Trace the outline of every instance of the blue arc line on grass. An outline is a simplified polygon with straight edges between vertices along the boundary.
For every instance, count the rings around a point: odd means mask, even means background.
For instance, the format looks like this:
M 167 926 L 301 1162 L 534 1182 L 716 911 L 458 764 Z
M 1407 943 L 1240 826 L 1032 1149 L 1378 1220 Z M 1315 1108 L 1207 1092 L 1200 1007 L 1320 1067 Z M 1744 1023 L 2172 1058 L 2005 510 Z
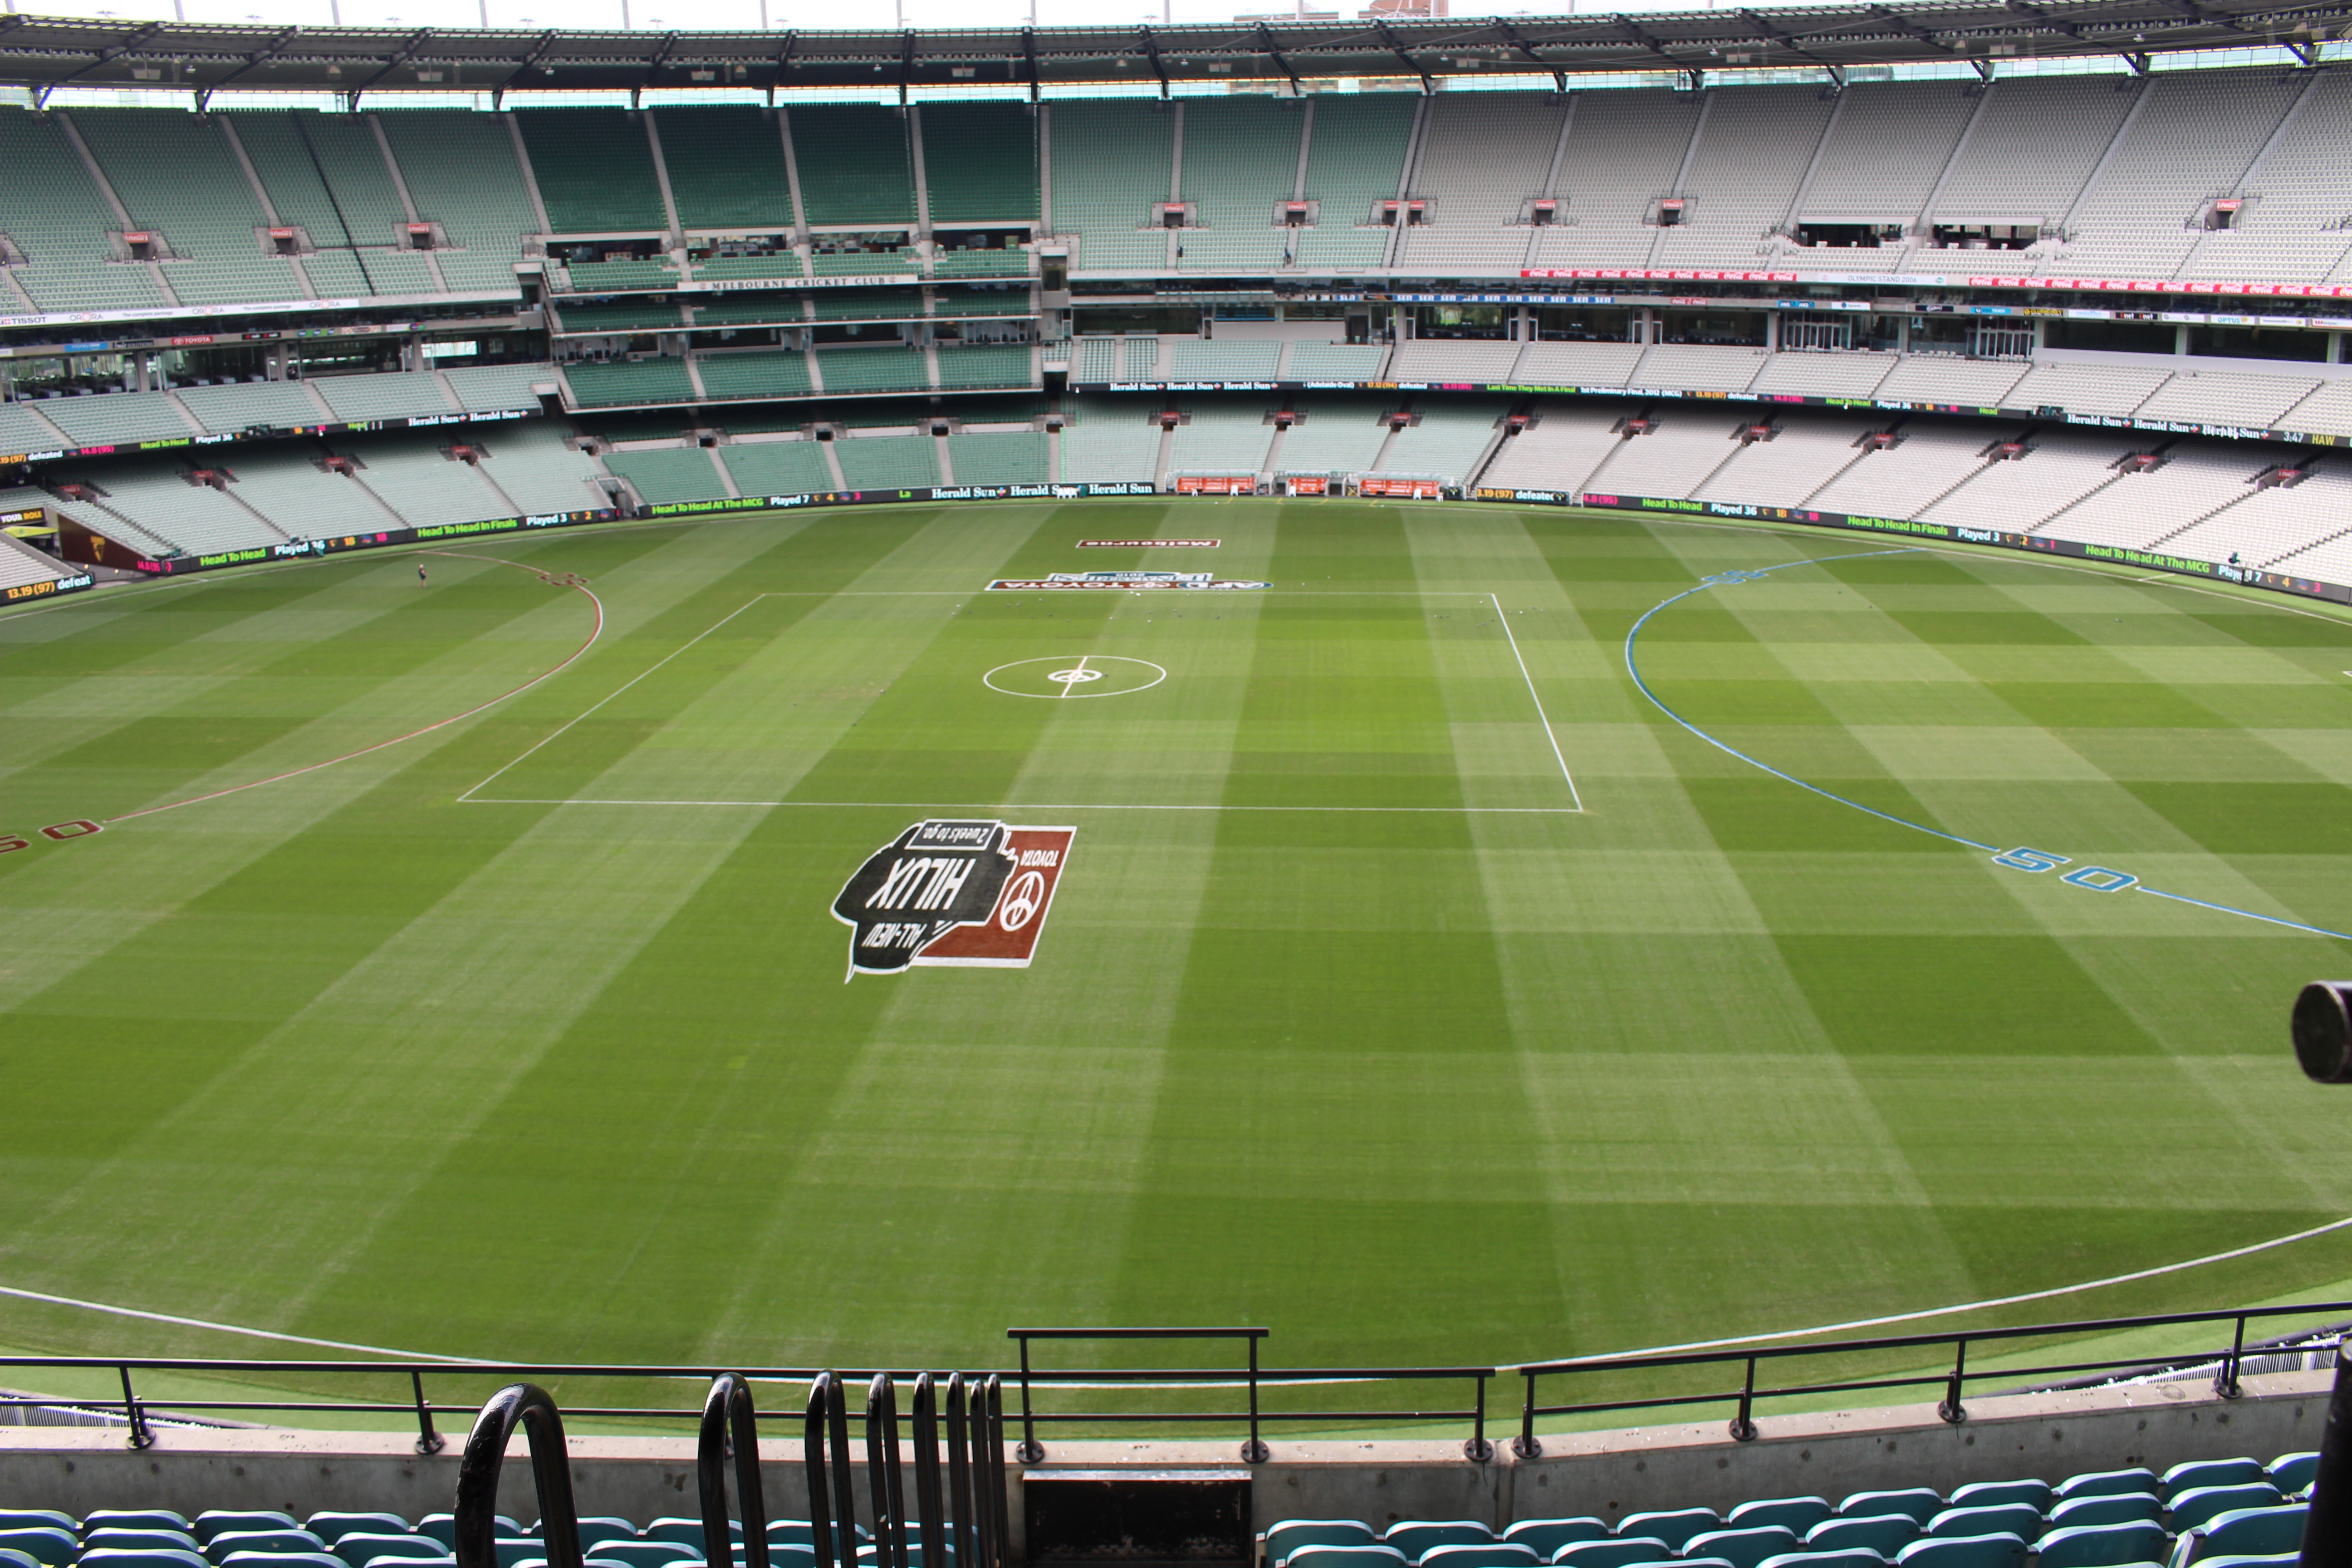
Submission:
M 1893 824 L 1995 856 L 2001 853 L 2000 847 L 1977 841 L 1884 811 L 1797 777 L 1736 749 L 1687 721 L 1662 700 L 1643 678 L 1635 658 L 1635 642 L 1641 630 L 1654 616 L 1687 597 L 1712 588 L 1752 581 L 1790 567 L 1916 552 L 1909 549 L 1856 552 L 1786 562 L 1770 566 L 1718 573 L 1651 607 L 1628 630 L 1623 651 L 1627 671 L 1645 699 L 1686 732 L 1759 771 L 1822 797 Z M 2128 886 L 2159 898 L 2341 941 L 2352 942 L 2350 933 L 2157 889 L 2135 879 Z

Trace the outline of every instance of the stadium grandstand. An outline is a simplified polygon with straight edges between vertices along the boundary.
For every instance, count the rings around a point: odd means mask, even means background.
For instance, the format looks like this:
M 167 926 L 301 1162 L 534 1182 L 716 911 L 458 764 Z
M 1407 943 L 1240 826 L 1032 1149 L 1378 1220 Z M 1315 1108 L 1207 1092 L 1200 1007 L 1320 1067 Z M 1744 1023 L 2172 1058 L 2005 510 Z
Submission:
M 1916 0 L 1602 15 L 1446 17 L 1444 0 L 1199 25 L 624 32 L 0 17 L 0 1568 L 2346 1568 L 2352 1563 L 2352 1184 L 2259 998 L 2352 942 L 2352 28 L 2341 0 Z

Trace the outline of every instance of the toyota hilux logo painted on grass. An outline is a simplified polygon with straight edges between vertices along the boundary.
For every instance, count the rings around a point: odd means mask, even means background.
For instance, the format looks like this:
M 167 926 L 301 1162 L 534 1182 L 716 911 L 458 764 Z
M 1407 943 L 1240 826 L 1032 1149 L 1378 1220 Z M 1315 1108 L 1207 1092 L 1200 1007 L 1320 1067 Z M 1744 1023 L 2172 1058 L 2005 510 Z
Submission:
M 866 859 L 833 901 L 834 917 L 852 927 L 850 973 L 897 973 L 911 966 L 1028 967 L 1044 930 L 1059 876 L 1067 860 L 1076 827 L 1017 826 L 989 819 L 931 819 L 914 825 Z

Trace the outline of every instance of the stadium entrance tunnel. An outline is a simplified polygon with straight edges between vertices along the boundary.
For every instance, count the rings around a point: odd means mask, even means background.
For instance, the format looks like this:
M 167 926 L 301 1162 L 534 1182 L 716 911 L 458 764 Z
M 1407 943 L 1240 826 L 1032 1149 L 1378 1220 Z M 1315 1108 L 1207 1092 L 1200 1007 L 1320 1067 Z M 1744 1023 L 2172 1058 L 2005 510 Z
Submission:
M 1028 1561 L 1033 1563 L 1212 1564 L 1246 1563 L 1252 1555 L 1254 1513 L 1252 1475 L 1249 1469 L 1032 1469 L 1023 1479 Z

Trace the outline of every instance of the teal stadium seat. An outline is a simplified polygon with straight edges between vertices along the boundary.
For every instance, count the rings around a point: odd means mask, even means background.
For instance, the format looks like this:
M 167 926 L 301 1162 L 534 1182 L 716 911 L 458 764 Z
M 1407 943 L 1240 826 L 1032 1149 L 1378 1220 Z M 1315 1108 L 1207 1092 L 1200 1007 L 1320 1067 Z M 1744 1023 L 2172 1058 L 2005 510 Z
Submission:
M 109 1527 L 86 1529 L 82 1542 L 85 1555 L 91 1549 L 132 1550 L 199 1551 L 198 1544 L 192 1533 L 184 1529 Z
M 1920 1488 L 1894 1490 L 1864 1491 L 1850 1495 L 1838 1504 L 1836 1512 L 1840 1518 L 1863 1518 L 1903 1514 L 1922 1525 L 1948 1506 L 1940 1495 L 1929 1489 Z
M 392 1513 L 325 1511 L 312 1514 L 305 1522 L 306 1529 L 331 1543 L 353 1533 L 391 1534 L 411 1534 L 411 1527 L 405 1519 Z
M 1780 1525 L 1799 1535 L 1834 1514 L 1827 1500 L 1814 1496 L 1755 1500 L 1735 1507 L 1727 1517 L 1727 1526 L 1737 1529 Z
M 1421 1559 L 1422 1568 L 1528 1568 L 1541 1561 L 1531 1548 L 1520 1543 L 1490 1541 L 1483 1543 L 1438 1546 L 1429 1550 Z
M 1803 1552 L 1768 1558 L 1759 1568 L 1885 1568 L 1887 1560 L 1878 1552 L 1864 1548 L 1852 1548 L 1838 1551 L 1820 1552 Z
M 2060 1528 L 2043 1536 L 2035 1547 L 2041 1568 L 2110 1568 L 2115 1565 L 2163 1562 L 2169 1540 L 2159 1525 L 2144 1522 Z
M 703 1555 L 705 1545 L 703 1527 L 700 1520 L 669 1516 L 652 1521 L 641 1533 L 646 1542 L 667 1542 L 689 1546 L 697 1555 Z M 730 1535 L 737 1540 L 742 1535 L 740 1521 L 730 1521 Z
M 635 1542 L 637 1538 L 636 1526 L 628 1520 L 609 1516 L 593 1516 L 578 1520 L 579 1537 L 584 1552 L 610 1542 Z M 536 1521 L 522 1533 L 532 1539 L 544 1540 L 543 1521 Z
M 1287 1561 L 1296 1568 L 1396 1568 L 1406 1562 L 1403 1553 L 1393 1547 L 1375 1542 L 1351 1545 L 1307 1545 L 1294 1548 Z
M 2003 1533 L 2013 1534 L 2023 1540 L 2037 1539 L 2043 1531 L 2042 1515 L 2031 1504 L 2018 1503 L 2010 1505 L 1948 1509 L 1927 1522 L 1926 1534 L 1938 1538 L 1958 1538 Z
M 194 1551 L 169 1549 L 98 1548 L 85 1551 L 78 1562 L 92 1568 L 210 1568 L 203 1555 Z
M 79 1524 L 73 1517 L 61 1511 L 49 1510 L 0 1510 L 0 1531 L 31 1528 L 54 1528 L 78 1534 Z
M 1483 1544 L 1495 1541 L 1491 1528 L 1477 1521 L 1403 1521 L 1391 1526 L 1381 1537 L 1381 1542 L 1403 1552 L 1409 1561 L 1418 1563 L 1426 1552 L 1437 1546 Z
M 1735 1568 L 1728 1559 L 1712 1557 L 1695 1557 L 1685 1556 L 1675 1561 L 1675 1568 Z
M 2284 1493 L 2290 1495 L 2300 1492 L 2310 1487 L 2315 1476 L 2318 1460 L 2317 1451 L 2305 1451 L 2278 1457 L 2268 1468 L 2269 1479 Z
M 545 1542 L 525 1536 L 494 1538 L 492 1543 L 499 1568 L 520 1568 L 520 1564 L 534 1559 L 544 1561 L 546 1550 Z
M 1547 1563 L 1560 1547 L 1576 1542 L 1608 1539 L 1612 1532 L 1606 1522 L 1593 1516 L 1581 1518 L 1527 1520 L 1512 1523 L 1504 1531 L 1502 1540 L 1529 1546 Z
M 359 1568 L 453 1568 L 456 1562 L 454 1555 L 425 1558 L 407 1557 L 375 1557 Z
M 632 1542 L 607 1541 L 597 1545 L 595 1555 L 605 1560 L 625 1564 L 628 1568 L 666 1568 L 670 1563 L 701 1561 L 700 1544 L 689 1547 L 675 1542 L 635 1541 Z
M 2219 1557 L 2273 1555 L 2299 1550 L 2309 1508 L 2299 1503 L 2273 1508 L 2238 1510 L 2216 1516 L 2200 1529 L 2182 1535 L 2171 1559 L 2177 1568 Z
M 190 1521 L 184 1516 L 170 1510 L 101 1510 L 91 1512 L 81 1521 L 81 1528 L 85 1534 L 100 1529 L 164 1529 L 189 1531 Z
M 345 1568 L 341 1559 L 329 1552 L 240 1552 L 231 1553 L 217 1560 L 220 1568 Z
M 1669 1560 L 1675 1555 L 1664 1542 L 1654 1537 L 1620 1537 L 1607 1541 L 1573 1543 L 1560 1547 L 1549 1561 L 1559 1568 L 1624 1568 Z
M 234 1552 L 262 1553 L 325 1553 L 327 1544 L 312 1532 L 289 1527 L 273 1530 L 228 1531 L 213 1536 L 204 1548 L 204 1554 L 216 1564 Z
M 1662 1540 L 1678 1554 L 1690 1539 L 1699 1534 L 1722 1528 L 1722 1521 L 1713 1509 L 1691 1508 L 1675 1510 L 1642 1512 L 1626 1516 L 1618 1525 L 1618 1533 L 1629 1537 L 1654 1537 Z
M 1777 1524 L 1704 1532 L 1685 1543 L 1684 1555 L 1717 1557 L 1728 1561 L 1737 1568 L 1756 1568 L 1768 1558 L 1795 1552 L 1802 1545 L 1795 1532 L 1785 1525 Z
M 297 1522 L 290 1514 L 270 1510 L 208 1510 L 200 1514 L 191 1522 L 191 1532 L 205 1545 L 223 1533 L 263 1531 L 298 1529 Z
M 2011 1532 L 1990 1532 L 1984 1535 L 1927 1538 L 1916 1541 L 1898 1553 L 1895 1560 L 1901 1568 L 2021 1568 L 2028 1555 L 2025 1539 Z
M 2143 1466 L 2116 1470 L 2084 1473 L 2068 1478 L 2055 1488 L 2055 1499 L 2062 1501 L 2087 1496 L 2101 1496 L 2137 1493 L 2156 1494 L 2158 1479 Z
M 425 1534 L 401 1534 L 356 1531 L 341 1537 L 331 1546 L 332 1552 L 354 1568 L 381 1558 L 398 1557 L 423 1559 L 452 1554 L 450 1545 Z
M 2225 1512 L 2279 1507 L 2285 1500 L 2265 1478 L 2252 1484 L 2210 1486 L 2189 1490 L 2173 1499 L 2166 1521 L 2177 1536 L 2199 1528 Z
M 1360 1519 L 1280 1519 L 1265 1527 L 1265 1562 L 1277 1564 L 1299 1547 L 1368 1547 L 1371 1542 L 1371 1528 Z M 768 1531 L 769 1540 L 776 1538 L 775 1531 Z
M 2054 1489 L 2045 1481 L 2029 1479 L 2007 1481 L 1974 1483 L 1958 1488 L 1949 1495 L 1948 1503 L 1954 1509 L 2017 1504 L 2026 1504 L 2033 1507 L 2038 1514 L 2045 1513 L 2054 1499 Z
M 37 1560 L 26 1552 L 11 1548 L 0 1547 L 0 1568 L 43 1568 Z
M 2190 1461 L 2177 1465 L 2164 1472 L 2159 1481 L 2159 1490 L 2168 1506 L 2174 1499 L 2193 1490 L 2270 1481 L 2269 1468 L 2248 1457 L 2224 1459 Z
M 1906 1514 L 1891 1513 L 1883 1515 L 1834 1518 L 1813 1527 L 1804 1537 L 1803 1547 L 1808 1553 L 1858 1549 L 1869 1551 L 1889 1560 L 1920 1533 L 1920 1522 Z
M 2060 1501 L 2048 1514 L 2049 1526 L 2053 1530 L 2077 1526 L 2159 1521 L 2162 1508 L 2153 1493 L 2095 1494 Z
M 416 1523 L 415 1533 L 438 1542 L 445 1552 L 454 1551 L 455 1529 L 454 1516 L 446 1513 L 428 1514 Z M 515 1521 L 506 1516 L 494 1516 L 494 1530 L 496 1534 L 508 1537 L 520 1536 L 525 1532 Z
M 2219 1557 L 2200 1559 L 2200 1568 L 2294 1568 L 2301 1562 L 2300 1551 L 2270 1555 Z
M 18 1529 L 0 1530 L 0 1547 L 29 1556 L 47 1568 L 72 1563 L 80 1552 L 80 1542 L 70 1530 L 47 1525 Z

